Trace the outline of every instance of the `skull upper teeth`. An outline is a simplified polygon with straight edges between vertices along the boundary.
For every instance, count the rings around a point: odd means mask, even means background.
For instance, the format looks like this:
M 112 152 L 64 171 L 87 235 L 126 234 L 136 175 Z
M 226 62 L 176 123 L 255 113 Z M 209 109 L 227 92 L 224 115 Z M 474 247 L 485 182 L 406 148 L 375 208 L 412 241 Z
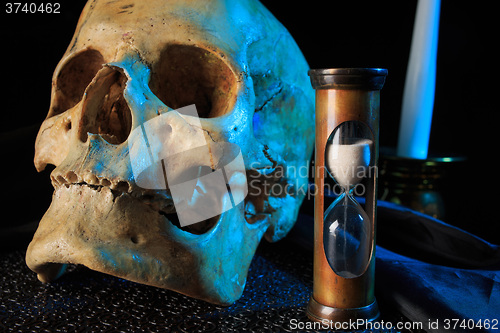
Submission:
M 72 171 L 70 171 L 64 174 L 52 174 L 51 177 L 52 183 L 55 188 L 62 186 L 76 185 L 105 186 L 110 188 L 113 190 L 122 192 L 126 193 L 131 191 L 132 187 L 128 182 L 120 180 L 111 180 L 104 177 L 99 177 L 89 172 L 87 172 L 82 175 L 76 173 Z
M 51 176 L 52 182 L 55 188 L 62 186 L 66 186 L 67 187 L 71 185 L 82 186 L 88 186 L 97 190 L 103 187 L 107 187 L 111 189 L 115 196 L 126 194 L 135 198 L 147 205 L 156 211 L 160 211 L 166 214 L 171 214 L 175 213 L 175 208 L 171 196 L 168 192 L 168 190 L 148 190 L 140 189 L 137 187 L 126 181 L 120 180 L 111 180 L 104 177 L 98 177 L 95 175 L 87 172 L 82 176 L 72 171 L 70 171 L 65 174 L 52 174 Z

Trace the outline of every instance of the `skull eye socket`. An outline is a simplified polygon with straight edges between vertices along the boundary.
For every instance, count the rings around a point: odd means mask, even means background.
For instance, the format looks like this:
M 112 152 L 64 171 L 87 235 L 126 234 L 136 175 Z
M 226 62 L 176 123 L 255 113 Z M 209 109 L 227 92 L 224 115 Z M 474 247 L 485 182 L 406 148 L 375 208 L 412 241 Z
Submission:
M 152 74 L 150 82 L 150 89 L 164 104 L 174 109 L 180 108 L 188 105 L 195 104 L 200 118 L 210 118 L 220 116 L 230 111 L 234 104 L 234 91 L 236 84 L 236 79 L 234 73 L 224 61 L 216 55 L 198 47 L 186 45 L 169 45 L 162 53 L 159 61 L 152 69 Z
M 101 54 L 97 50 L 87 49 L 73 56 L 62 68 L 58 73 L 55 82 L 55 98 L 54 98 L 51 112 L 48 116 L 53 116 L 62 113 L 78 104 L 82 98 L 85 90 L 102 66 L 104 60 Z

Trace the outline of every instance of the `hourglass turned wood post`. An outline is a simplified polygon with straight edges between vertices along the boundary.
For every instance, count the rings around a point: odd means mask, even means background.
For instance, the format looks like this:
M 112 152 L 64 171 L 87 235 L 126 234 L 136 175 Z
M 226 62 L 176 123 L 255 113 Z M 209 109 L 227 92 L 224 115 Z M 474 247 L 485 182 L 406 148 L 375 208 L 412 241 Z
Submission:
M 376 219 L 376 203 L 379 121 L 379 98 L 387 73 L 387 69 L 363 68 L 309 70 L 312 85 L 316 92 L 315 182 L 316 190 L 314 209 L 314 264 L 313 293 L 307 308 L 307 314 L 310 319 L 318 321 L 326 320 L 334 322 L 342 322 L 361 319 L 368 321 L 375 319 L 380 315 L 374 294 Z M 324 199 L 325 178 L 331 176 L 344 190 L 340 197 L 327 209 Z M 364 206 L 359 205 L 351 192 L 356 184 L 363 186 Z

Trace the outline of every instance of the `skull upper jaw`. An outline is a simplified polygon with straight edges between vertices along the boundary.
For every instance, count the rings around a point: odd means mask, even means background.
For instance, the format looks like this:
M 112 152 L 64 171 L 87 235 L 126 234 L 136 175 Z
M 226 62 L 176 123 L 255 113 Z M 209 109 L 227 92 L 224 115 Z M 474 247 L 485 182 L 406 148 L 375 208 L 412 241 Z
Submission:
M 202 235 L 196 235 L 183 231 L 172 224 L 162 215 L 147 205 L 138 203 L 136 199 L 125 193 L 117 195 L 108 187 L 97 188 L 86 185 L 70 185 L 56 188 L 53 202 L 42 220 L 26 254 L 27 265 L 38 274 L 39 279 L 44 282 L 48 282 L 58 277 L 67 263 L 81 264 L 91 269 L 148 285 L 169 289 L 216 304 L 226 305 L 231 304 L 241 296 L 245 284 L 249 263 L 240 258 L 252 255 L 262 235 L 261 229 L 249 224 L 245 233 L 237 225 L 242 214 L 241 207 L 233 209 L 220 216 L 219 220 L 212 230 Z M 224 248 L 220 238 L 231 237 L 234 241 L 231 249 Z

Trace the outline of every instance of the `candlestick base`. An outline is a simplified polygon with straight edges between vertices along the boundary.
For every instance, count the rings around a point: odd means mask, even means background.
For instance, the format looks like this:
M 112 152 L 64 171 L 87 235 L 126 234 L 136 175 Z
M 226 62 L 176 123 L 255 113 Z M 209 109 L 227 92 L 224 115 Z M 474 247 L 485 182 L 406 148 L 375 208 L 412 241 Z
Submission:
M 380 149 L 379 169 L 379 199 L 402 205 L 417 211 L 444 221 L 446 214 L 445 203 L 442 190 L 448 178 L 451 168 L 465 161 L 465 157 L 430 157 L 426 159 L 416 159 L 396 156 L 394 149 L 384 147 Z
M 377 320 L 380 316 L 378 305 L 376 301 L 367 306 L 356 308 L 334 308 L 319 303 L 311 296 L 306 312 L 308 318 L 314 321 L 320 322 L 332 329 L 343 328 L 342 324 L 355 322 L 358 329 L 363 329 L 363 325 L 369 322 Z

